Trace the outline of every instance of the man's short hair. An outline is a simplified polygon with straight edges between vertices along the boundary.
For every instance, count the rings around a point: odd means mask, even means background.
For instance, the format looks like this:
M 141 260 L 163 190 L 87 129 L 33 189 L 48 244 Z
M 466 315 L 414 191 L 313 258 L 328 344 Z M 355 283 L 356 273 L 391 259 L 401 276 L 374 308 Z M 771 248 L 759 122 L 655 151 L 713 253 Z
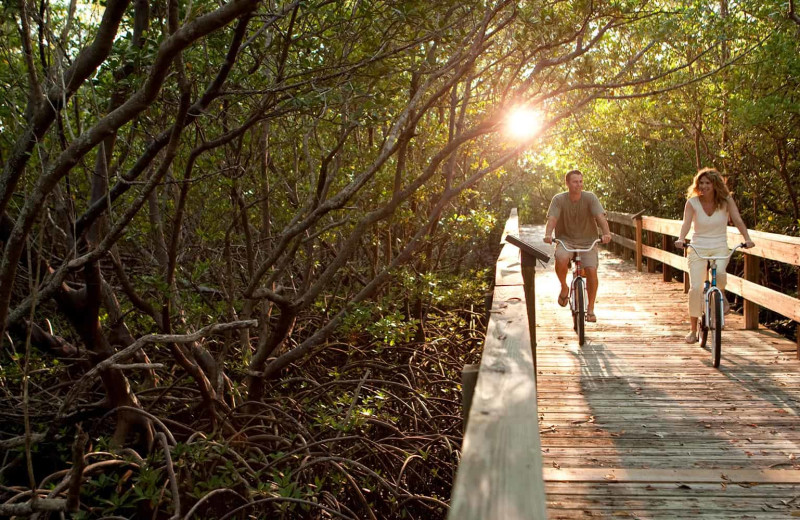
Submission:
M 573 175 L 579 175 L 583 176 L 582 172 L 581 171 L 577 169 L 573 169 L 566 173 L 565 178 L 565 182 L 567 185 L 570 181 L 570 177 Z

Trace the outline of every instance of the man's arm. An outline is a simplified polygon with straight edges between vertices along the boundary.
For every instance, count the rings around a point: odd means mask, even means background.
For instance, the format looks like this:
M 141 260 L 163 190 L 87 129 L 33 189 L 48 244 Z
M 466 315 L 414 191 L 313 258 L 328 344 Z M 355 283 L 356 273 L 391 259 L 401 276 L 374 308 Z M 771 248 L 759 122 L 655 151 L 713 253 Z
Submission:
M 595 215 L 595 219 L 598 225 L 600 226 L 602 234 L 601 241 L 604 245 L 611 241 L 611 235 L 609 225 L 604 213 L 599 213 L 601 214 Z
M 552 243 L 553 239 L 552 235 L 557 223 L 558 219 L 557 217 L 548 217 L 546 227 L 544 238 L 544 242 L 549 244 Z
M 604 245 L 611 241 L 611 235 L 609 225 L 605 215 L 605 211 L 597 196 L 593 193 L 589 191 L 590 199 L 590 211 L 594 218 L 596 223 L 601 227 L 601 241 Z

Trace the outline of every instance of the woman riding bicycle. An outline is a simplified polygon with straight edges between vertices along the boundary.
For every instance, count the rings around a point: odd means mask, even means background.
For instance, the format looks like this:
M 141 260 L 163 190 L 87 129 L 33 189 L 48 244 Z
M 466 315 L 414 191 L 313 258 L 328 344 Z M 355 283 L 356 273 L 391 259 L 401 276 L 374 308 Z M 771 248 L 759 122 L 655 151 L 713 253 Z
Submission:
M 727 235 L 727 224 L 730 219 L 740 232 L 748 248 L 754 246 L 736 205 L 719 172 L 712 168 L 704 168 L 697 172 L 687 192 L 687 201 L 685 205 L 683 221 L 678 240 L 674 244 L 680 248 L 685 248 L 685 238 L 690 228 L 694 226 L 692 242 L 704 256 L 723 256 L 728 254 Z M 703 285 L 706 274 L 706 260 L 700 259 L 694 249 L 688 252 L 688 260 L 690 287 L 688 295 L 688 305 L 691 327 L 689 334 L 685 338 L 686 343 L 694 343 L 698 341 L 698 319 L 703 313 Z M 717 260 L 717 286 L 725 293 L 727 260 Z M 724 304 L 726 313 L 730 305 L 725 298 Z

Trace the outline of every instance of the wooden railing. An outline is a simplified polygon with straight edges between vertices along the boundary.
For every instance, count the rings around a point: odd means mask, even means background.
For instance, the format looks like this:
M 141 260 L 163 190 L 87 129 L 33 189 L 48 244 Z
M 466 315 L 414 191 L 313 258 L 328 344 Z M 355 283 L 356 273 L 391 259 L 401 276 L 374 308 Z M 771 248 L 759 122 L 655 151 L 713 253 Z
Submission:
M 750 235 L 756 246 L 744 252 L 743 278 L 728 273 L 727 290 L 742 297 L 745 325 L 747 329 L 758 329 L 758 317 L 759 306 L 791 319 L 796 323 L 800 322 L 800 299 L 764 286 L 760 284 L 761 258 L 800 267 L 800 238 L 750 230 Z M 680 233 L 681 221 L 634 214 L 608 212 L 608 220 L 612 229 L 612 247 L 617 253 L 634 260 L 639 271 L 646 265 L 648 272 L 656 272 L 657 265 L 661 265 L 664 281 L 672 281 L 672 268 L 687 272 L 687 263 L 682 252 L 675 254 L 673 243 Z M 743 238 L 736 228 L 728 227 L 728 244 L 742 243 Z M 800 324 L 798 324 L 797 352 L 800 359 Z M 684 282 L 688 289 L 688 275 L 684 275 Z M 800 269 L 798 269 L 798 285 L 800 288 Z
M 469 389 L 470 372 L 466 367 L 463 386 L 466 423 L 461 459 L 454 486 L 448 518 L 452 520 L 485 520 L 546 519 L 546 510 L 536 398 L 536 382 L 533 351 L 530 333 L 520 249 L 504 240 L 504 245 L 497 263 L 493 300 L 482 357 L 473 390 Z M 519 234 L 517 211 L 513 209 L 502 237 Z

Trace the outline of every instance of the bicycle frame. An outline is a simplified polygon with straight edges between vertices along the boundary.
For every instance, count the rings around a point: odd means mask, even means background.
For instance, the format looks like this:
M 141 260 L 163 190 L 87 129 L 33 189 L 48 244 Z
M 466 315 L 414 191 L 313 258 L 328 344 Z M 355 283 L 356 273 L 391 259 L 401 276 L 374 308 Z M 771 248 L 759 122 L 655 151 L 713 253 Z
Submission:
M 712 324 L 709 323 L 710 311 L 710 296 L 713 292 L 719 294 L 720 301 L 723 301 L 724 295 L 721 290 L 717 287 L 717 260 L 729 260 L 739 248 L 743 248 L 747 245 L 743 243 L 735 246 L 727 255 L 721 256 L 704 256 L 699 253 L 693 244 L 685 244 L 686 248 L 691 248 L 699 258 L 707 261 L 707 271 L 711 271 L 710 279 L 705 281 L 704 288 L 704 312 L 703 316 L 704 320 L 703 326 L 708 327 Z M 724 311 L 720 315 L 723 328 L 724 326 Z
M 563 241 L 559 239 L 554 239 L 554 241 L 566 251 L 574 254 L 572 261 L 574 264 L 573 277 L 571 283 L 571 309 L 575 312 L 578 312 L 573 303 L 575 299 L 572 296 L 574 289 L 576 279 L 586 280 L 582 274 L 582 265 L 581 254 L 591 252 L 600 241 L 599 239 L 596 239 L 588 249 L 574 249 L 567 247 Z M 586 301 L 586 298 L 584 298 L 584 305 Z M 584 285 L 584 291 L 585 289 L 585 282 Z
M 724 295 L 720 289 L 715 284 L 711 284 L 706 280 L 704 288 L 704 310 L 702 327 L 711 328 L 710 317 L 711 315 L 710 310 L 711 293 L 718 293 L 721 302 Z M 724 311 L 720 313 L 721 326 L 724 328 L 725 322 L 725 318 Z M 713 268 L 712 272 L 712 276 L 716 276 L 716 268 Z
M 579 345 L 583 346 L 585 337 L 585 315 L 587 308 L 587 295 L 585 279 L 582 274 L 582 261 L 581 257 L 582 253 L 590 252 L 601 240 L 596 239 L 588 249 L 572 249 L 566 246 L 564 242 L 559 239 L 555 239 L 556 247 L 560 244 L 563 249 L 568 252 L 573 253 L 574 271 L 570 286 L 570 296 L 569 294 L 570 307 L 573 317 L 575 331 L 578 333 L 579 341 Z
M 715 368 L 719 368 L 721 357 L 721 345 L 722 341 L 721 332 L 724 327 L 724 295 L 721 289 L 717 287 L 717 260 L 728 260 L 741 247 L 747 246 L 743 243 L 734 247 L 726 256 L 705 256 L 699 253 L 693 244 L 686 244 L 685 247 L 691 247 L 699 258 L 707 262 L 706 269 L 711 272 L 710 279 L 705 280 L 703 289 L 704 309 L 700 325 L 701 329 L 701 346 L 705 348 L 709 332 L 712 340 L 710 345 L 712 364 Z

